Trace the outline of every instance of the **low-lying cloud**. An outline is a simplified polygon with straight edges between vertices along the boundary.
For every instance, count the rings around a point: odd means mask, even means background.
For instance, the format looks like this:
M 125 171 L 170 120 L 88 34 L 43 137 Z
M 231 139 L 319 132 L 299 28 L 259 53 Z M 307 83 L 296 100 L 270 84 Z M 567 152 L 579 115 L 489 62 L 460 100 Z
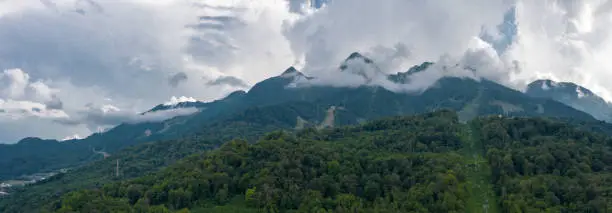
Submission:
M 121 110 L 111 105 L 107 105 L 98 107 L 89 106 L 87 110 L 79 111 L 74 117 L 70 118 L 56 119 L 55 122 L 64 125 L 74 126 L 75 125 L 86 125 L 91 131 L 96 131 L 124 123 L 134 124 L 148 122 L 161 122 L 176 117 L 189 115 L 200 111 L 196 108 L 178 108 L 142 113 L 136 113 L 132 111 Z

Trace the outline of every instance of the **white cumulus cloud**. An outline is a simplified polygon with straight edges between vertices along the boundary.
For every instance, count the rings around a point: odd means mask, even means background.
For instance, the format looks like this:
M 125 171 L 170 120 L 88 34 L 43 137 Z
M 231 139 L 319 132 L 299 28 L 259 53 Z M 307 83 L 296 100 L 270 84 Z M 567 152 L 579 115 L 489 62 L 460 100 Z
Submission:
M 173 97 L 191 97 L 195 100 L 210 100 L 221 97 L 237 88 L 244 88 L 266 78 L 279 74 L 292 64 L 308 75 L 330 80 L 328 84 L 347 86 L 376 83 L 398 90 L 418 91 L 428 87 L 440 77 L 449 75 L 475 78 L 486 77 L 518 89 L 537 78 L 550 78 L 557 81 L 571 81 L 591 89 L 608 100 L 612 100 L 612 85 L 606 81 L 612 77 L 612 62 L 607 59 L 612 53 L 612 3 L 608 0 L 484 0 L 462 1 L 440 0 L 332 0 L 320 9 L 307 8 L 305 3 L 320 5 L 321 0 L 127 0 L 123 1 L 81 0 L 0 0 L 0 98 L 5 116 L 0 119 L 0 142 L 13 142 L 20 137 L 33 136 L 60 138 L 74 134 L 87 135 L 91 132 L 86 125 L 66 126 L 43 118 L 65 117 L 87 124 L 136 121 L 135 116 Z M 365 69 L 371 80 L 344 76 L 335 70 L 350 53 L 357 51 L 372 58 L 382 73 L 396 73 L 426 61 L 436 62 L 432 72 L 419 73 L 411 85 L 394 85 Z M 99 119 L 93 115 L 88 118 L 100 122 L 84 121 L 87 110 L 107 118 L 119 114 L 122 119 Z M 118 109 L 102 113 L 100 106 L 111 105 Z M 461 64 L 458 69 L 443 69 L 442 64 Z M 514 20 L 503 20 L 508 11 L 514 11 Z M 474 68 L 476 72 L 467 72 L 464 67 Z M 90 103 L 96 110 L 82 107 Z M 28 126 L 36 127 L 37 131 L 26 130 Z M 193 100 L 176 98 L 175 102 Z M 500 30 L 500 23 L 507 28 Z

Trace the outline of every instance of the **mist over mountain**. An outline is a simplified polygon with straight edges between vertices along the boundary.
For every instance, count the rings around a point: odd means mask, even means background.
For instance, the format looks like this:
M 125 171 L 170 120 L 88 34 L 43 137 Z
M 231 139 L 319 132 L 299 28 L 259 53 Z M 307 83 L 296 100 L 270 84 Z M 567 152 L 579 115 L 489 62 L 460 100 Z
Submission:
M 534 2 L 530 1 L 480 0 L 468 3 L 407 1 L 376 2 L 364 0 L 307 1 L 303 0 L 224 1 L 170 0 L 158 1 L 25 0 L 0 2 L 0 40 L 4 45 L 0 52 L 1 85 L 14 85 L 0 88 L 1 126 L 0 141 L 15 142 L 22 138 L 31 136 L 60 139 L 77 135 L 82 137 L 111 128 L 125 121 L 147 120 L 136 116 L 173 97 L 184 97 L 206 102 L 219 99 L 235 90 L 248 90 L 252 85 L 277 75 L 279 70 L 294 66 L 307 76 L 316 76 L 322 81 L 336 82 L 336 86 L 358 86 L 362 84 L 382 84 L 395 91 L 420 92 L 441 76 L 425 74 L 410 86 L 397 87 L 381 78 L 372 79 L 377 69 L 387 75 L 402 72 L 408 67 L 428 61 L 451 72 L 443 75 L 483 77 L 522 92 L 534 80 L 546 78 L 583 85 L 605 100 L 611 100 L 609 84 L 604 80 L 609 78 L 610 65 L 605 59 L 609 52 L 609 8 L 603 1 L 590 0 L 568 5 L 566 1 Z M 377 68 L 360 70 L 367 78 L 363 80 L 357 76 L 325 76 L 353 51 L 377 62 Z M 461 64 L 459 71 L 466 67 L 473 68 L 476 72 L 460 72 L 450 71 L 457 62 Z M 444 18 L 435 14 L 447 14 Z
M 608 102 L 588 89 L 571 82 L 557 82 L 550 80 L 539 80 L 529 84 L 526 94 L 536 97 L 549 98 L 568 105 L 577 109 L 588 113 L 592 115 L 596 118 L 603 121 L 612 122 L 612 104 Z
M 91 150 L 103 150 L 108 153 L 112 154 L 126 147 L 152 141 L 174 139 L 197 134 L 212 126 L 229 121 L 237 121 L 262 123 L 282 128 L 291 129 L 297 126 L 331 126 L 357 124 L 365 121 L 389 116 L 417 114 L 442 109 L 450 109 L 458 112 L 460 120 L 465 122 L 482 115 L 529 116 L 566 118 L 582 121 L 596 121 L 591 115 L 546 97 L 534 97 L 531 90 L 526 94 L 509 88 L 488 79 L 468 77 L 445 77 L 447 70 L 456 68 L 442 67 L 438 64 L 429 62 L 413 66 L 405 72 L 390 75 L 378 72 L 376 62 L 358 53 L 353 53 L 335 69 L 329 72 L 358 79 L 362 82 L 349 87 L 335 85 L 334 81 L 318 81 L 317 76 L 307 76 L 293 67 L 281 72 L 276 76 L 257 83 L 248 91 L 236 91 L 221 99 L 211 102 L 202 102 L 191 100 L 184 102 L 175 101 L 157 105 L 143 114 L 144 116 L 154 113 L 160 114 L 185 109 L 196 109 L 193 114 L 186 114 L 165 120 L 150 120 L 139 122 L 126 122 L 104 132 L 94 134 L 84 139 L 64 141 L 29 139 L 25 139 L 14 145 L 0 145 L 0 162 L 4 169 L 0 174 L 3 179 L 41 171 L 50 171 L 62 168 L 78 166 L 102 157 Z M 408 88 L 413 84 L 421 84 L 426 80 L 434 80 L 419 90 L 402 90 L 397 88 Z M 275 107 L 280 114 L 265 114 L 261 107 Z M 19 159 L 36 157 L 24 162 Z M 436 76 L 431 78 L 422 76 Z
M 612 2 L 597 0 L 570 1 L 492 0 L 455 1 L 443 0 L 232 0 L 9 0 L 0 2 L 0 143 L 0 164 L 0 213 L 43 212 L 501 212 L 612 212 L 612 83 L 612 62 Z

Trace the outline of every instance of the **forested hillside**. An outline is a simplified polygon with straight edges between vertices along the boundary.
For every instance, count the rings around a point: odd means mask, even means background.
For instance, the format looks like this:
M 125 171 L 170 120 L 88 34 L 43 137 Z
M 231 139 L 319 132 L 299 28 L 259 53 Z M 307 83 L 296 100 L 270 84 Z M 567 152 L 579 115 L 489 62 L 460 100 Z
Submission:
M 463 147 L 460 138 L 461 127 L 455 114 L 447 110 L 434 113 L 411 117 L 392 118 L 368 123 L 364 125 L 320 131 L 306 129 L 294 135 L 283 132 L 271 133 L 253 145 L 241 140 L 234 140 L 224 145 L 218 150 L 188 158 L 160 172 L 130 181 L 111 184 L 92 190 L 78 191 L 65 196 L 49 207 L 58 212 L 77 212 L 97 210 L 101 212 L 121 212 L 176 211 L 188 208 L 193 212 L 256 212 L 261 209 L 270 212 L 356 212 L 410 212 L 463 212 L 468 196 L 463 168 L 464 157 L 456 152 Z
M 363 125 L 322 130 L 308 128 L 296 133 L 277 131 L 268 134 L 252 145 L 243 140 L 232 140 L 218 149 L 189 157 L 159 172 L 131 180 L 112 183 L 92 189 L 72 192 L 48 204 L 45 209 L 52 212 L 79 212 L 95 210 L 99 212 L 420 212 L 605 212 L 610 209 L 611 152 L 612 139 L 604 134 L 588 132 L 569 124 L 542 118 L 509 118 L 489 117 L 477 119 L 469 124 L 461 124 L 456 113 L 449 111 L 439 111 L 422 115 L 391 118 L 369 122 Z
M 485 118 L 473 123 L 481 132 L 487 158 L 492 170 L 493 181 L 496 191 L 500 198 L 500 205 L 505 212 L 612 212 L 612 161 L 611 138 L 601 134 L 585 132 L 564 124 L 543 119 L 527 118 L 504 119 L 492 118 Z
M 99 187 L 111 182 L 138 177 L 157 171 L 181 159 L 193 154 L 217 148 L 225 142 L 234 139 L 240 139 L 253 142 L 267 132 L 280 129 L 291 129 L 295 124 L 297 115 L 289 106 L 280 111 L 275 107 L 265 107 L 250 110 L 236 115 L 228 120 L 208 125 L 195 135 L 185 137 L 181 139 L 152 142 L 129 147 L 107 158 L 82 167 L 77 168 L 64 174 L 60 174 L 44 181 L 21 188 L 13 194 L 0 200 L 0 212 L 36 212 L 36 209 L 52 200 L 57 198 L 70 191 Z M 116 167 L 118 161 L 120 165 L 119 175 L 116 174 Z M 274 110 L 279 116 L 270 116 Z M 293 119 L 286 120 L 287 115 Z M 307 119 L 307 115 L 302 115 Z

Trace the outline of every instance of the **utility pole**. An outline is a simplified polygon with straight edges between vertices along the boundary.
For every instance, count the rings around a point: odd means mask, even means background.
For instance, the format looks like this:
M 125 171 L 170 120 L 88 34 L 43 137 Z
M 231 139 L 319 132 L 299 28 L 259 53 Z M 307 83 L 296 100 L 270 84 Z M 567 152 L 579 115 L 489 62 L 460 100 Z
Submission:
M 119 161 L 117 158 L 116 163 L 116 177 L 119 177 Z

